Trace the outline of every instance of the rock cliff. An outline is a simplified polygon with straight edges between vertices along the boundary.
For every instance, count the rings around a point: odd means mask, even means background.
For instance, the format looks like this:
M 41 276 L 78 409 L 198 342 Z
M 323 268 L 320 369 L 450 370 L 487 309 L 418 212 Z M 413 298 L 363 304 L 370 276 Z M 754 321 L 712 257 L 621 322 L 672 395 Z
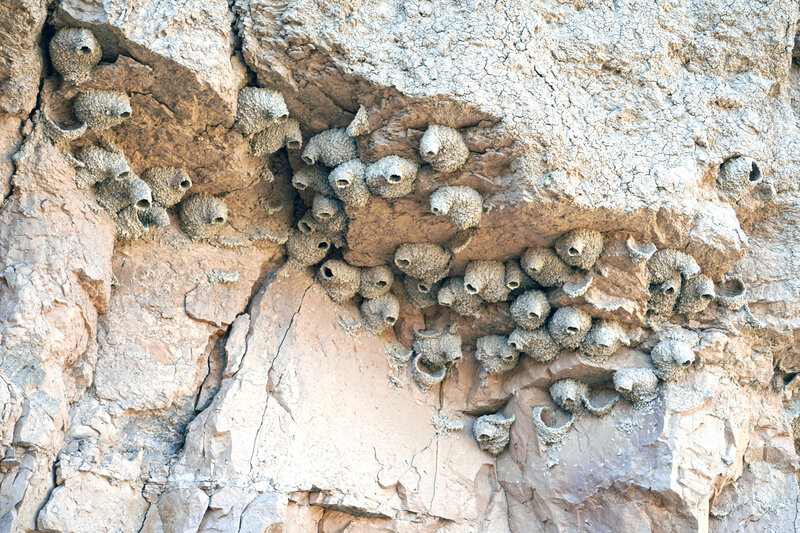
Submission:
M 0 7 L 0 532 L 507 533 L 593 531 L 794 531 L 800 527 L 798 469 L 800 439 L 800 151 L 800 5 L 772 0 L 688 1 L 347 0 L 342 2 L 247 0 L 22 0 Z

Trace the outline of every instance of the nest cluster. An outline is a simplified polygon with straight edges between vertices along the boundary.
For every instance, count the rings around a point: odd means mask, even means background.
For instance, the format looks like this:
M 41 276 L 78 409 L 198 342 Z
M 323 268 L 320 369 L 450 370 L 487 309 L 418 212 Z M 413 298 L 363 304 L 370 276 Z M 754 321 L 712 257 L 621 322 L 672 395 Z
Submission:
M 94 132 L 97 143 L 78 149 L 72 158 L 76 167 L 76 184 L 79 188 L 92 191 L 100 205 L 108 212 L 115 224 L 117 237 L 122 240 L 140 239 L 149 229 L 170 225 L 169 208 L 179 206 L 181 228 L 193 239 L 205 239 L 218 233 L 228 218 L 228 210 L 222 199 L 204 193 L 185 198 L 193 182 L 185 169 L 173 167 L 152 167 L 143 171 L 141 177 L 132 171 L 122 151 L 105 134 L 131 117 L 132 109 L 128 95 L 119 91 L 86 90 L 74 98 L 72 109 L 73 114 L 80 124 L 77 128 L 65 131 L 45 117 L 45 129 L 52 142 L 59 143 L 76 140 L 88 131 Z M 102 48 L 90 30 L 83 28 L 62 28 L 54 34 L 49 47 L 52 64 L 66 82 L 78 86 L 90 79 L 93 70 L 101 60 Z
M 296 189 L 315 191 L 311 206 L 287 232 L 271 239 L 285 246 L 289 265 L 295 268 L 316 267 L 316 280 L 336 304 L 356 299 L 365 328 L 376 335 L 395 325 L 399 318 L 402 298 L 418 309 L 440 306 L 468 319 L 482 316 L 492 303 L 507 302 L 514 329 L 509 335 L 491 334 L 478 338 L 472 351 L 483 376 L 499 376 L 513 371 L 524 355 L 539 364 L 550 364 L 567 350 L 599 365 L 607 362 L 629 341 L 624 326 L 610 319 L 592 316 L 579 306 L 556 306 L 553 294 L 590 286 L 592 270 L 603 252 L 604 236 L 592 228 L 577 228 L 562 234 L 551 247 L 533 246 L 514 259 L 470 261 L 462 275 L 451 274 L 451 263 L 456 250 L 434 242 L 409 242 L 397 247 L 391 264 L 363 267 L 347 263 L 339 252 L 347 246 L 349 214 L 365 207 L 373 196 L 392 201 L 414 192 L 421 163 L 444 177 L 461 169 L 469 160 L 469 151 L 458 129 L 431 123 L 420 140 L 418 161 L 391 154 L 374 161 L 361 160 L 357 137 L 371 133 L 368 113 L 361 107 L 348 128 L 332 128 L 313 135 L 304 143 L 300 123 L 291 116 L 281 93 L 261 87 L 245 87 L 239 93 L 235 128 L 248 139 L 252 153 L 263 161 L 262 179 L 271 180 L 270 157 L 280 149 L 300 150 L 304 167 L 295 171 L 291 182 Z M 176 208 L 182 230 L 193 239 L 204 240 L 218 234 L 228 220 L 228 209 L 223 199 L 207 194 L 186 195 L 193 183 L 185 168 L 152 167 L 137 175 L 130 169 L 123 152 L 102 134 L 132 116 L 129 97 L 123 92 L 87 90 L 76 96 L 72 110 L 81 127 L 69 131 L 50 125 L 53 141 L 73 140 L 87 131 L 95 131 L 98 142 L 75 153 L 77 186 L 91 191 L 114 219 L 119 239 L 138 239 L 151 228 L 170 225 L 169 209 Z M 651 366 L 617 369 L 606 383 L 584 383 L 577 379 L 558 379 L 549 388 L 554 407 L 534 407 L 534 424 L 542 443 L 554 443 L 563 438 L 581 412 L 604 417 L 621 399 L 640 407 L 657 398 L 659 382 L 679 379 L 695 361 L 694 348 L 678 339 L 665 339 L 651 347 Z M 727 309 L 744 306 L 744 285 L 733 280 L 718 287 L 702 272 L 694 258 L 682 251 L 666 249 L 649 254 L 638 251 L 633 260 L 646 262 L 649 289 L 648 314 L 655 320 L 703 312 L 712 301 Z M 448 370 L 462 362 L 462 340 L 454 327 L 416 331 L 408 372 L 421 391 L 427 392 L 447 378 Z M 88 29 L 67 28 L 57 31 L 50 44 L 51 61 L 65 81 L 76 85 L 86 82 L 103 55 L 99 44 Z M 471 187 L 444 185 L 429 196 L 430 210 L 461 231 L 479 226 L 484 212 L 482 194 Z M 722 163 L 717 181 L 721 190 L 735 201 L 762 178 L 756 163 L 741 156 Z M 473 435 L 481 449 L 496 456 L 507 447 L 514 418 L 494 413 L 479 417 L 472 426 Z
M 335 303 L 357 300 L 365 328 L 377 335 L 397 322 L 402 297 L 418 310 L 441 305 L 466 318 L 480 317 L 490 303 L 507 302 L 515 328 L 510 335 L 492 334 L 477 339 L 473 352 L 483 375 L 501 375 L 513 371 L 523 355 L 541 364 L 552 363 L 567 350 L 599 365 L 608 362 L 629 340 L 623 326 L 613 320 L 592 316 L 578 306 L 551 307 L 551 296 L 567 285 L 589 287 L 592 270 L 603 252 L 604 236 L 592 228 L 576 228 L 558 237 L 552 247 L 532 246 L 521 257 L 504 260 L 476 260 L 468 263 L 462 276 L 451 275 L 451 262 L 456 250 L 434 242 L 408 242 L 397 247 L 392 263 L 368 268 L 349 264 L 335 250 L 347 247 L 348 214 L 365 207 L 374 195 L 390 200 L 412 193 L 420 165 L 394 154 L 369 163 L 359 158 L 357 137 L 370 132 L 367 113 L 362 107 L 350 127 L 326 130 L 311 137 L 301 151 L 305 166 L 295 172 L 291 182 L 299 190 L 314 190 L 312 206 L 288 233 L 286 246 L 289 265 L 296 268 L 317 267 L 317 280 Z M 659 381 L 678 379 L 695 360 L 692 347 L 674 339 L 657 344 L 651 351 L 652 366 L 640 368 L 622 368 L 610 375 L 606 383 L 589 385 L 573 379 L 555 381 L 550 390 L 557 412 L 543 405 L 534 410 L 535 425 L 542 441 L 551 444 L 564 436 L 580 412 L 602 417 L 623 399 L 638 407 L 656 399 Z M 669 318 L 674 313 L 689 315 L 701 312 L 715 299 L 719 305 L 736 306 L 716 294 L 714 283 L 687 254 L 674 250 L 659 250 L 649 256 L 631 254 L 635 261 L 645 260 L 650 284 L 649 314 L 656 320 Z M 416 332 L 408 371 L 420 390 L 427 392 L 445 379 L 449 370 L 462 362 L 462 339 L 453 327 Z M 453 173 L 466 163 L 469 153 L 459 131 L 445 126 L 430 124 L 420 143 L 420 158 L 438 173 Z M 462 230 L 480 225 L 484 200 L 479 192 L 464 186 L 443 186 L 430 195 L 430 210 Z M 497 455 L 506 447 L 514 419 L 495 413 L 478 418 L 473 427 L 473 436 L 484 451 Z M 272 117 L 270 138 L 287 139 L 285 119 Z M 566 421 L 553 424 L 560 415 Z

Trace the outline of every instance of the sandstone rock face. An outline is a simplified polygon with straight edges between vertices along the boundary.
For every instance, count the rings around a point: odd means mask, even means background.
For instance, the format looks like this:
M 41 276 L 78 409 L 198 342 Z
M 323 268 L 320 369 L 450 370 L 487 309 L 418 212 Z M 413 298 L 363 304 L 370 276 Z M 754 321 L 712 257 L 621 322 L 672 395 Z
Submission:
M 800 75 L 796 2 L 690 2 L 654 3 L 349 0 L 345 2 L 25 0 L 0 11 L 0 532 L 361 532 L 794 531 L 799 527 L 800 380 L 800 185 Z M 359 202 L 346 202 L 335 227 L 312 208 L 333 199 L 337 176 L 399 157 L 415 169 L 415 180 L 402 196 L 364 190 Z M 88 29 L 99 44 L 79 77 L 63 79 L 48 57 L 49 40 L 60 28 Z M 550 343 L 547 358 L 522 350 L 499 372 L 486 372 L 486 339 L 541 339 L 549 330 L 578 341 Z M 470 264 L 497 264 L 497 298 L 476 290 L 468 310 L 443 304 Z M 120 93 L 130 104 L 100 132 L 74 103 L 92 91 Z M 228 210 L 211 231 L 187 234 L 179 216 L 191 197 L 214 197 Z M 431 195 L 444 187 L 473 191 L 470 224 L 456 224 L 431 210 Z M 282 97 L 288 117 L 236 115 L 242 87 L 260 87 Z M 326 259 L 361 274 L 339 304 L 331 301 L 315 272 Z M 432 333 L 461 341 L 460 356 L 438 366 L 416 353 L 414 340 Z M 161 202 L 138 177 L 168 167 L 186 183 L 177 205 Z M 420 144 L 432 125 L 458 140 L 457 164 L 436 165 Z M 436 245 L 440 261 L 411 270 L 396 261 L 399 246 Z M 476 443 L 476 420 L 509 420 L 496 447 Z M 364 324 L 365 298 L 392 301 L 392 323 Z M 79 156 L 97 148 L 114 156 L 125 173 L 86 168 Z M 346 150 L 314 145 L 314 167 L 302 159 L 310 139 L 328 130 Z M 517 297 L 530 291 L 542 297 L 540 316 L 525 318 Z M 546 256 L 564 267 L 547 283 L 533 258 Z M 324 244 L 287 263 L 287 243 Z M 136 182 L 153 206 L 131 205 L 128 184 Z M 380 272 L 385 284 L 365 292 L 363 272 Z M 576 401 L 569 404 L 554 383 L 575 383 Z M 259 150 L 256 136 L 281 138 L 272 150 Z M 577 330 L 562 319 L 566 310 L 582 318 Z M 389 170 L 380 175 L 390 186 L 404 177 Z M 150 224 L 145 207 L 160 209 L 159 224 Z M 98 204 L 99 187 L 120 195 Z M 591 332 L 613 323 L 613 338 Z M 290 120 L 294 142 L 284 142 Z

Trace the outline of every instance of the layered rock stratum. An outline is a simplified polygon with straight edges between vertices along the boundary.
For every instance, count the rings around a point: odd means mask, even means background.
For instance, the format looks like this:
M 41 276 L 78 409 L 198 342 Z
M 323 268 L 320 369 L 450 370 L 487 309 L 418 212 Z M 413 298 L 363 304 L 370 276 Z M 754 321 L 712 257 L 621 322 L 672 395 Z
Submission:
M 799 513 L 800 387 L 800 49 L 796 48 L 800 5 L 772 0 L 574 1 L 288 0 L 19 0 L 0 7 L 0 532 L 514 533 L 592 531 L 797 531 Z

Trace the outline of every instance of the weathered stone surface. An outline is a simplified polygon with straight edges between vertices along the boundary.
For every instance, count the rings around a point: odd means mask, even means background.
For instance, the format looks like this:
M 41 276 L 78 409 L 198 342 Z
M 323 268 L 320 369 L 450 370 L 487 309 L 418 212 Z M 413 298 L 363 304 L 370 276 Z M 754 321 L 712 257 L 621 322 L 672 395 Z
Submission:
M 95 388 L 99 398 L 117 402 L 124 409 L 146 410 L 167 408 L 177 399 L 195 390 L 207 372 L 201 361 L 206 359 L 210 341 L 243 310 L 250 296 L 250 289 L 259 275 L 263 252 L 252 247 L 226 250 L 203 244 L 193 246 L 194 251 L 163 260 L 175 246 L 174 240 L 183 241 L 173 226 L 167 229 L 162 242 L 136 242 L 126 249 L 118 246 L 115 273 L 118 285 L 112 296 L 107 314 L 102 317 L 98 337 L 98 358 L 95 376 Z M 208 275 L 216 269 L 232 270 L 240 274 L 235 283 L 208 283 Z M 159 291 L 148 290 L 153 283 L 158 283 Z M 159 383 L 152 387 L 143 387 L 143 383 Z
M 65 484 L 55 488 L 50 496 L 48 503 L 37 518 L 37 527 L 42 530 L 68 531 L 78 533 L 125 531 L 135 530 L 141 525 L 147 503 L 137 496 L 140 487 L 130 483 L 121 483 L 113 484 L 106 478 L 87 473 L 81 473 L 67 480 Z
M 4 5 L 0 12 L 0 25 L 3 29 L 0 33 L 0 92 L 0 194 L 4 199 L 10 191 L 11 179 L 14 169 L 11 157 L 19 148 L 22 141 L 21 128 L 23 121 L 36 105 L 37 94 L 42 71 L 42 51 L 39 46 L 39 39 L 47 13 L 47 2 L 43 0 L 25 0 Z
M 800 72 L 797 35 L 800 6 L 783 2 L 605 3 L 359 0 L 339 2 L 63 0 L 52 4 L 28 0 L 0 12 L 0 531 L 318 532 L 759 531 L 797 530 L 800 435 L 800 231 L 797 227 Z M 513 333 L 511 302 L 485 303 L 469 317 L 437 304 L 414 310 L 403 292 L 408 283 L 393 262 L 398 245 L 427 242 L 444 247 L 449 277 L 464 277 L 469 262 L 517 260 L 530 246 L 553 248 L 558 238 L 577 227 L 602 232 L 603 247 L 597 261 L 573 262 L 576 267 L 543 291 L 553 314 L 570 305 L 592 319 L 618 322 L 620 338 L 598 362 L 570 343 L 545 364 L 523 354 L 504 375 L 489 375 L 476 359 L 478 339 Z M 285 242 L 299 219 L 313 222 L 314 188 L 294 189 L 292 175 L 327 176 L 331 169 L 307 167 L 300 157 L 315 134 L 348 126 L 357 116 L 357 137 L 340 137 L 347 149 L 320 162 L 366 165 L 396 155 L 420 167 L 409 195 L 346 206 L 347 219 L 323 253 L 359 267 L 389 265 L 400 316 L 378 336 L 365 331 L 360 296 L 336 306 L 313 277 L 314 268 L 294 270 L 285 266 Z M 91 188 L 76 187 L 74 156 L 90 145 L 122 151 L 133 175 L 154 167 L 180 168 L 193 183 L 188 195 L 209 194 L 224 201 L 229 215 L 207 241 L 192 241 L 179 225 L 180 204 L 163 211 L 170 223 L 131 242 L 115 239 L 115 212 L 104 212 Z M 279 92 L 303 142 L 256 155 L 236 119 L 238 90 L 245 85 Z M 700 273 L 665 265 L 676 286 L 688 288 L 691 275 L 715 282 L 717 298 L 691 317 L 647 308 L 660 287 L 647 261 L 664 249 L 694 265 Z M 624 368 L 657 372 L 658 344 L 679 340 L 696 359 L 665 382 L 635 405 L 621 397 L 608 412 L 597 407 L 614 395 L 614 373 Z M 76 26 L 90 30 L 102 48 L 102 59 L 77 86 L 50 68 L 48 41 L 58 28 Z M 462 359 L 425 393 L 411 380 L 416 332 L 442 328 L 462 338 Z M 103 132 L 83 130 L 73 110 L 76 97 L 87 91 L 115 91 L 130 99 L 131 116 Z M 481 196 L 484 209 L 477 226 L 462 230 L 431 211 L 430 194 L 444 186 L 470 187 Z M 422 136 L 434 123 L 464 141 L 455 164 L 433 167 L 419 154 Z M 492 412 L 513 421 L 508 447 L 482 452 L 473 438 L 475 420 Z M 574 414 L 558 410 L 549 391 L 557 380 L 577 380 L 588 399 Z M 719 165 L 740 155 L 744 161 L 733 187 Z M 745 287 L 744 296 L 725 299 L 728 285 Z
M 179 120 L 202 121 L 207 123 L 232 122 L 238 88 L 242 84 L 242 69 L 232 61 L 233 36 L 231 30 L 232 16 L 226 3 L 220 0 L 208 2 L 170 2 L 165 4 L 150 1 L 129 5 L 112 1 L 90 2 L 80 0 L 59 2 L 54 21 L 60 26 L 88 26 L 95 34 L 106 58 L 113 58 L 120 54 L 127 55 L 152 67 L 159 82 L 153 86 L 154 98 L 171 111 Z
M 69 404 L 79 399 L 91 382 L 95 354 L 92 347 L 99 312 L 106 309 L 110 290 L 110 262 L 113 246 L 113 231 L 108 216 L 91 210 L 74 184 L 74 173 L 60 154 L 34 134 L 15 156 L 14 193 L 3 205 L 0 227 L 0 269 L 3 279 L 0 294 L 0 373 L 18 392 L 22 409 L 10 449 L 23 463 L 3 473 L 2 486 L 14 484 L 13 479 L 24 480 L 23 493 L 7 493 L 3 501 L 3 513 L 16 505 L 14 527 L 34 527 L 35 515 L 50 486 L 51 466 L 63 439 L 62 429 L 69 419 Z
M 3 52 L 4 61 L 0 65 L 0 114 L 17 115 L 17 118 L 24 118 L 34 107 L 41 74 L 42 62 L 42 51 L 38 45 L 42 29 L 47 13 L 47 2 L 38 0 L 26 0 L 5 5 L 0 15 L 0 20 L 4 29 L 0 37 L 0 48 Z
M 248 310 L 251 318 L 246 350 L 237 374 L 224 380 L 212 404 L 190 424 L 185 450 L 172 470 L 168 483 L 216 484 L 219 479 L 246 489 L 253 495 L 268 488 L 286 493 L 305 491 L 316 494 L 307 505 L 374 518 L 397 518 L 404 510 L 433 515 L 467 525 L 479 520 L 493 494 L 481 487 L 490 461 L 464 436 L 438 437 L 429 419 L 437 412 L 436 402 L 413 389 L 393 390 L 386 381 L 384 342 L 393 340 L 362 333 L 356 338 L 337 324 L 339 311 L 331 305 L 323 290 L 307 275 L 284 268 L 268 279 Z M 325 332 L 312 342 L 307 333 L 312 330 Z M 392 434 L 392 447 L 385 447 L 385 434 Z M 437 471 L 441 477 L 427 477 Z M 343 396 L 335 391 L 348 390 Z

